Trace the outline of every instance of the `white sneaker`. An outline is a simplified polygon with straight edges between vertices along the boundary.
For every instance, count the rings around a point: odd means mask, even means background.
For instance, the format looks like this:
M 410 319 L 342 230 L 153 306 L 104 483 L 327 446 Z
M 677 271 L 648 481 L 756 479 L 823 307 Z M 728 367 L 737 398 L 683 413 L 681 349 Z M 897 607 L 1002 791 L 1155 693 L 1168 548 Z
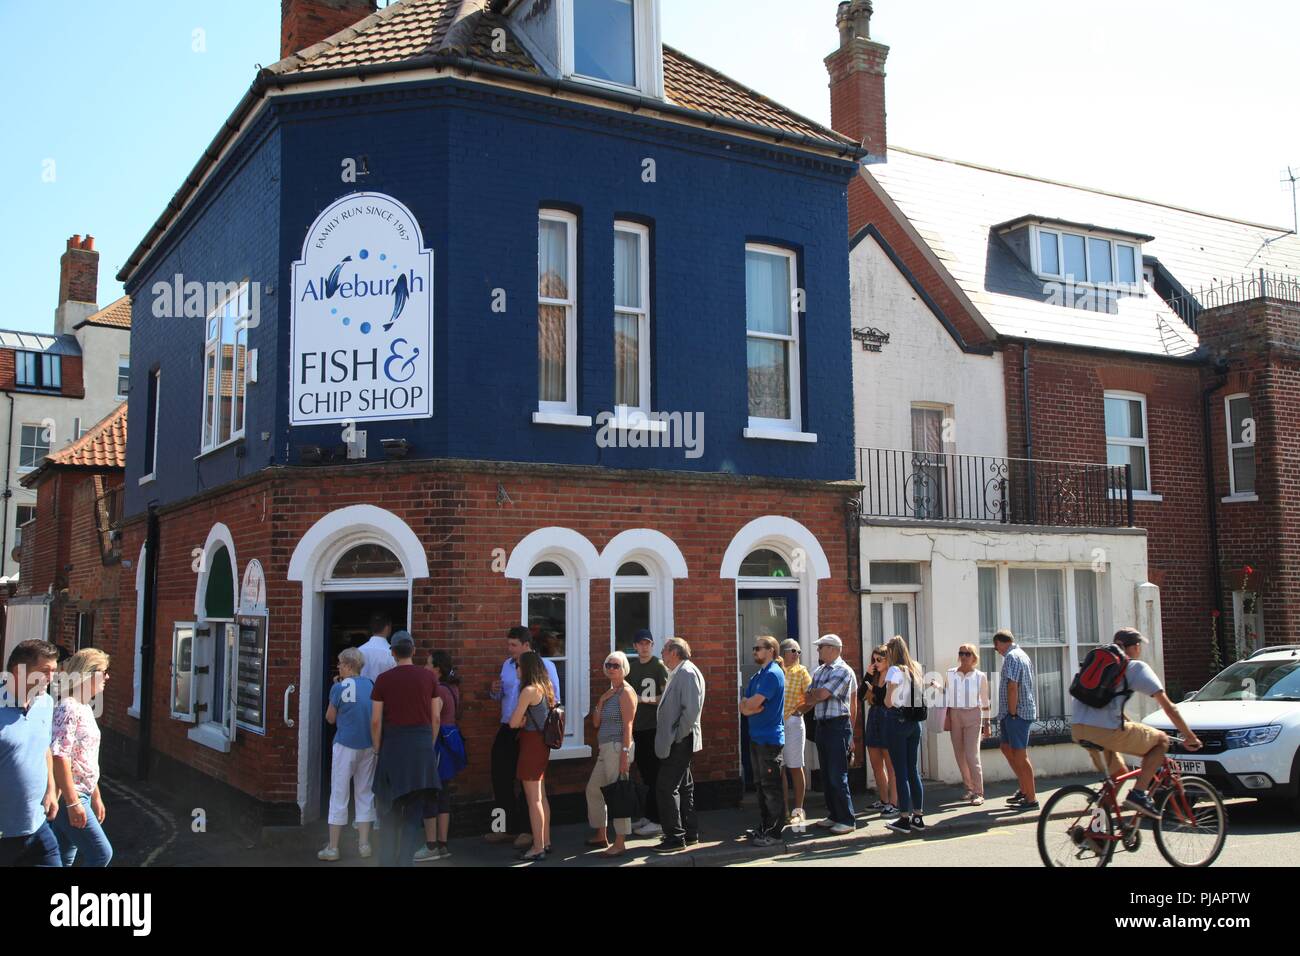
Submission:
M 373 853 L 372 846 L 369 844 L 359 844 L 359 856 L 363 859 L 368 859 L 372 857 Z
M 662 835 L 662 828 L 660 824 L 653 823 L 648 820 L 633 829 L 634 834 L 641 837 L 650 837 Z
M 633 831 L 635 831 L 645 826 L 649 825 L 651 821 L 647 817 L 644 817 L 632 822 L 631 827 Z
M 441 858 L 440 853 L 436 850 L 430 850 L 427 846 L 419 849 L 413 856 L 412 862 L 416 864 L 435 861 Z
M 340 850 L 336 848 L 332 848 L 327 846 L 318 852 L 317 856 L 319 860 L 327 862 L 336 862 L 340 860 Z
M 854 832 L 855 827 L 840 823 L 834 823 L 830 828 L 830 833 L 837 835 L 841 835 Z
M 815 825 L 822 828 L 832 828 L 837 825 L 835 821 L 829 818 L 826 818 L 818 821 Z

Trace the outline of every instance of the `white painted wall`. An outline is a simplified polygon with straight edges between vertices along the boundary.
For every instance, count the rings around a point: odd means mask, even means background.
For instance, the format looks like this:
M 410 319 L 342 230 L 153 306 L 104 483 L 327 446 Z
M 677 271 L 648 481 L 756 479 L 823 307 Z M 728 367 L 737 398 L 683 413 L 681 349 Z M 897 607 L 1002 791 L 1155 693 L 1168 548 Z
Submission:
M 944 672 L 957 663 L 957 650 L 962 643 L 978 643 L 978 567 L 983 563 L 1016 566 L 1040 565 L 1103 570 L 1098 619 L 1100 633 L 1107 636 L 1124 624 L 1140 626 L 1152 642 L 1146 659 L 1163 676 L 1162 636 L 1159 630 L 1158 596 L 1147 580 L 1147 539 L 1144 531 L 1081 531 L 1076 533 L 987 527 L 922 525 L 919 521 L 866 524 L 861 529 L 861 559 L 865 568 L 870 561 L 905 561 L 922 563 L 922 588 L 917 597 L 917 659 L 927 671 Z M 1092 768 L 1085 752 L 1074 744 L 1032 746 L 1029 753 L 1039 776 L 1087 772 Z M 950 783 L 961 783 L 949 736 L 932 724 L 925 740 L 926 775 Z M 986 780 L 1012 780 L 1008 765 L 998 751 L 982 751 Z M 864 596 L 862 641 L 869 641 L 869 619 Z M 1134 716 L 1150 711 L 1140 705 L 1133 708 Z M 1145 602 L 1157 601 L 1154 617 Z M 1009 604 L 1004 590 L 1002 604 Z
M 985 356 L 964 353 L 874 239 L 866 236 L 850 253 L 853 327 L 874 326 L 891 335 L 881 354 L 865 352 L 859 342 L 852 342 L 857 447 L 912 450 L 911 413 L 912 403 L 933 403 L 953 406 L 953 453 L 1001 456 L 1007 455 L 1006 407 L 1001 353 Z

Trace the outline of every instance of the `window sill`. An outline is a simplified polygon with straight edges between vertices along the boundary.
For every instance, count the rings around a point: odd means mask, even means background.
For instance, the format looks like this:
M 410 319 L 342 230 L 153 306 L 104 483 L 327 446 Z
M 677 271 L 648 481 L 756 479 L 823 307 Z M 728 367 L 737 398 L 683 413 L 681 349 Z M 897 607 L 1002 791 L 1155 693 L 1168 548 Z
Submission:
M 807 433 L 791 429 L 786 429 L 767 427 L 748 427 L 743 430 L 743 435 L 746 439 L 808 443 L 815 443 L 819 440 L 815 433 Z
M 1226 504 L 1239 503 L 1250 503 L 1259 501 L 1258 495 L 1254 493 L 1239 494 L 1222 497 L 1221 502 Z
M 585 745 L 569 746 L 567 745 L 558 750 L 551 751 L 550 759 L 553 761 L 557 760 L 582 759 L 590 758 L 592 754 L 592 747 Z
M 153 472 L 142 477 L 138 481 L 138 486 L 142 486 L 151 483 L 155 480 L 155 475 Z
M 546 412 L 537 411 L 532 414 L 532 424 L 587 428 L 592 427 L 593 419 L 589 416 L 584 416 L 573 414 Z
M 611 417 L 604 423 L 610 428 L 623 431 L 640 431 L 664 433 L 668 431 L 668 422 L 660 419 L 648 417 L 652 414 L 638 410 L 630 411 L 608 413 Z
M 199 455 L 194 456 L 195 461 L 211 456 L 225 449 L 242 443 L 245 437 L 242 432 L 220 444 L 211 447 L 205 450 L 201 451 Z
M 1164 501 L 1163 496 L 1145 492 L 1133 491 L 1133 498 L 1134 502 L 1140 502 L 1159 503 Z M 1112 490 L 1109 497 L 1113 500 L 1124 500 L 1125 496 L 1123 492 Z
M 222 753 L 229 753 L 231 749 L 231 742 L 220 729 L 216 728 L 211 722 L 206 722 L 186 732 L 188 739 L 201 745 Z

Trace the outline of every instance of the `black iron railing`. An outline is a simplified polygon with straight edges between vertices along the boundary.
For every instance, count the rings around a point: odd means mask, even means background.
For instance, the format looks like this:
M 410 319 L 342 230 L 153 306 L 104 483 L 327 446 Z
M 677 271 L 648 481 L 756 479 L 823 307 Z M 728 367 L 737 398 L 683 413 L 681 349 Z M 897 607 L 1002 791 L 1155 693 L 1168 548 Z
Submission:
M 1030 740 L 1032 744 L 1043 745 L 1058 743 L 1066 743 L 1072 740 L 1070 717 L 1057 716 L 1055 717 L 1045 717 L 1035 720 L 1030 729 Z M 991 735 L 981 742 L 984 749 L 995 749 L 1001 744 L 1001 721 L 995 717 L 991 721 Z
M 1130 466 L 864 448 L 858 449 L 857 478 L 864 485 L 859 516 L 866 518 L 898 518 L 932 522 L 980 522 L 1067 527 L 1132 527 L 1134 523 Z
M 1198 290 L 1168 297 L 1169 307 L 1195 332 L 1201 312 L 1264 298 L 1270 298 L 1300 304 L 1300 277 L 1283 274 L 1273 274 L 1261 269 L 1256 273 L 1213 282 L 1209 285 Z

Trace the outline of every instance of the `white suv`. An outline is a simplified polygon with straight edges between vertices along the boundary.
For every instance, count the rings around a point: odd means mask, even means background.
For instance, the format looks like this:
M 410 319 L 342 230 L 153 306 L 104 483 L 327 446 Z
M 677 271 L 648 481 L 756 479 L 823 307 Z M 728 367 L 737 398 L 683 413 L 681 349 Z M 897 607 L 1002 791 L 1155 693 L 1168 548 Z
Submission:
M 1245 660 L 1234 663 L 1179 705 L 1179 710 L 1205 747 L 1191 754 L 1175 742 L 1170 752 L 1184 772 L 1208 779 L 1226 796 L 1288 800 L 1300 812 L 1300 645 L 1263 648 Z M 1171 734 L 1178 733 L 1161 710 L 1145 717 L 1145 723 Z

